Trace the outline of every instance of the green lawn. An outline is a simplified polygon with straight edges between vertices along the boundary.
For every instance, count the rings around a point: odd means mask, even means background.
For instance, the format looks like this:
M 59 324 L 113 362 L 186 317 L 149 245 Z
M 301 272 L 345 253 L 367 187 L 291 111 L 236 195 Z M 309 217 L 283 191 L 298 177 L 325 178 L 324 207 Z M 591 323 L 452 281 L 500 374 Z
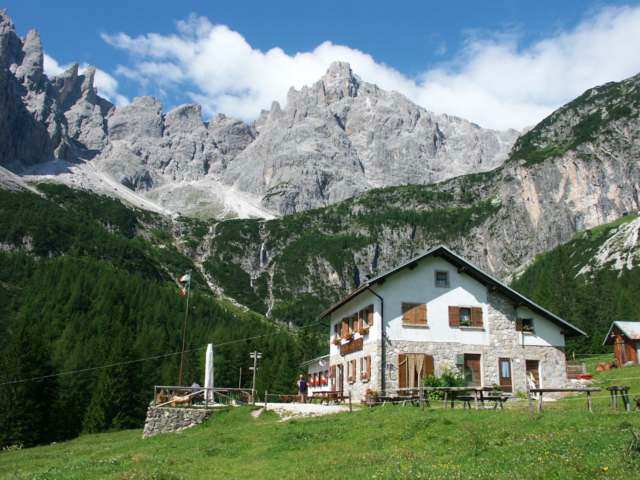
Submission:
M 416 407 L 385 406 L 320 418 L 280 422 L 271 412 L 256 419 L 250 417 L 250 408 L 238 408 L 219 413 L 206 424 L 179 434 L 167 434 L 142 441 L 140 429 L 84 436 L 66 443 L 0 453 L 0 478 L 27 479 L 76 479 L 99 478 L 119 479 L 280 478 L 330 478 L 369 479 L 422 478 L 465 479 L 474 478 L 501 479 L 634 478 L 640 468 L 640 449 L 629 449 L 634 431 L 640 432 L 640 412 L 612 412 L 601 393 L 594 401 L 595 414 L 588 414 L 584 398 L 569 398 L 545 405 L 545 412 L 540 417 L 530 418 L 526 401 L 503 411 L 441 410 L 439 404 L 423 411 Z M 599 373 L 597 384 L 627 383 L 637 395 L 640 387 L 640 366 Z

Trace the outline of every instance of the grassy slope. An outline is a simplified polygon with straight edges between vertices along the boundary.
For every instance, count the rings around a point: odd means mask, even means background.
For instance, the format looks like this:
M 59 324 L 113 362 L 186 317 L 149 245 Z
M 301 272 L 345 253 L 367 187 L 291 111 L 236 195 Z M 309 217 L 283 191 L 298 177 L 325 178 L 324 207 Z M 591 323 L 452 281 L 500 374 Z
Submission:
M 178 435 L 169 434 L 142 441 L 140 430 L 85 436 L 63 444 L 0 453 L 0 478 L 78 479 L 91 478 L 136 479 L 261 478 L 299 478 L 303 470 L 305 478 L 445 478 L 505 478 L 549 479 L 580 478 L 633 478 L 640 467 L 640 452 L 625 452 L 632 437 L 631 430 L 640 431 L 640 417 L 635 413 L 614 412 L 607 407 L 607 399 L 600 396 L 594 400 L 595 414 L 586 413 L 584 399 L 567 399 L 548 405 L 541 417 L 530 419 L 525 402 L 506 411 L 475 411 L 428 409 L 389 406 L 326 417 L 280 423 L 271 413 L 254 420 L 245 408 L 220 413 L 206 424 Z M 640 366 L 597 374 L 597 384 L 626 383 L 637 393 L 640 386 Z

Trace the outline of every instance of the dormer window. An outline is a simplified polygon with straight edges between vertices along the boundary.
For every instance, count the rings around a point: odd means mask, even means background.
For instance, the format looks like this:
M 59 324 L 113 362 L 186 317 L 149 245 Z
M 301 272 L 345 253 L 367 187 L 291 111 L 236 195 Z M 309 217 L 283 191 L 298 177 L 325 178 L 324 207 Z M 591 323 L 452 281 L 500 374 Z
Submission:
M 436 271 L 435 274 L 435 285 L 436 287 L 447 288 L 449 287 L 449 272 L 447 271 Z
M 535 334 L 534 322 L 532 318 L 520 318 L 516 320 L 516 330 L 524 333 Z

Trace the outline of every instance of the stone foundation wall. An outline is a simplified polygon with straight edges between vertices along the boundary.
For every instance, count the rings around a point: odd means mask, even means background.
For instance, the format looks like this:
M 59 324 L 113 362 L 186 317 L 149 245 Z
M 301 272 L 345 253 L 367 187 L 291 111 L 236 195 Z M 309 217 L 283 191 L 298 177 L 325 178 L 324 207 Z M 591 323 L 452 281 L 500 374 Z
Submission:
M 214 413 L 210 410 L 186 408 L 178 408 L 158 407 L 150 406 L 148 409 L 143 434 L 143 439 L 161 433 L 178 432 L 202 423 Z

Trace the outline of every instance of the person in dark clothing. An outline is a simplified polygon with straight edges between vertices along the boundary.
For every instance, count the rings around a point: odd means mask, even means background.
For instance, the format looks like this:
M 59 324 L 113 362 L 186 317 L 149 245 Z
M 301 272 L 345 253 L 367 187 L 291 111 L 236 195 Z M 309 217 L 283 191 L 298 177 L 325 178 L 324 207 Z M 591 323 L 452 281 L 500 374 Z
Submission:
M 306 403 L 308 390 L 308 386 L 307 382 L 302 374 L 301 374 L 297 383 L 300 400 L 301 403 Z

